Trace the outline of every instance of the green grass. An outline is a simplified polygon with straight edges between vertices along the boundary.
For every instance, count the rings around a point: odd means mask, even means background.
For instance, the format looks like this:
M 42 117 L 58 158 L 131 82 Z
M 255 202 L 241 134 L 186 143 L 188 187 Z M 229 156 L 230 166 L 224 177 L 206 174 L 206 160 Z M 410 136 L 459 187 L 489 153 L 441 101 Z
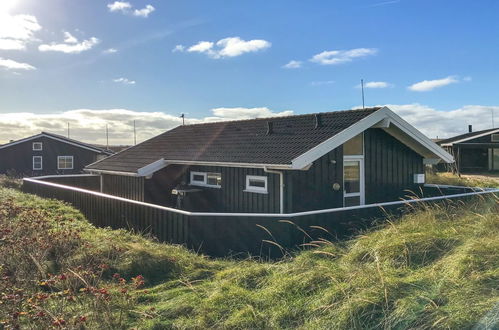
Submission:
M 244 329 L 259 328 L 342 329 L 430 329 L 470 329 L 486 317 L 499 309 L 499 205 L 497 199 L 487 198 L 468 202 L 427 207 L 359 234 L 357 238 L 341 243 L 324 242 L 321 247 L 300 252 L 279 261 L 209 259 L 177 246 L 158 243 L 149 238 L 123 231 L 94 228 L 74 209 L 62 203 L 26 195 L 10 189 L 0 189 L 0 203 L 10 200 L 15 205 L 42 212 L 49 228 L 43 234 L 70 226 L 80 234 L 80 239 L 55 254 L 39 257 L 45 272 L 62 273 L 82 265 L 105 264 L 110 267 L 102 274 L 101 285 L 113 282 L 112 274 L 116 272 L 127 279 L 140 275 L 144 275 L 146 287 L 133 290 L 133 298 L 125 311 L 122 326 L 155 329 Z M 102 327 L 106 324 L 93 315 L 89 304 L 83 304 L 73 311 L 65 311 L 67 317 L 83 314 L 89 317 L 88 328 Z M 28 280 L 39 280 L 34 264 L 21 260 Z M 110 309 L 119 310 L 121 300 L 110 300 Z M 26 221 L 18 216 L 11 221 Z M 0 242 L 0 265 L 3 256 Z M 0 307 L 0 322 L 3 315 Z
M 478 179 L 466 177 L 460 177 L 457 175 L 450 173 L 434 173 L 436 174 L 427 173 L 426 178 L 427 183 L 447 185 L 462 186 L 474 187 L 493 188 L 499 188 L 499 181 L 492 179 Z

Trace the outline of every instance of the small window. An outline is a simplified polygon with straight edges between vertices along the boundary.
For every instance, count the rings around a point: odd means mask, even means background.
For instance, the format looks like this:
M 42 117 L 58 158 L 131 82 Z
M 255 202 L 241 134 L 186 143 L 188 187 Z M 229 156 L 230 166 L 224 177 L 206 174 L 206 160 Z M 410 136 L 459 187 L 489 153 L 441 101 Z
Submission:
M 499 142 L 499 134 L 492 134 L 491 137 L 491 141 L 494 142 Z
M 343 154 L 346 155 L 363 155 L 363 133 L 362 133 L 358 135 L 349 140 L 343 144 Z
M 221 187 L 222 177 L 221 178 L 221 173 L 216 173 L 208 172 L 210 173 L 202 172 L 191 172 L 190 175 L 190 184 L 193 185 L 203 186 L 214 187 Z
M 73 169 L 73 156 L 58 156 L 58 169 Z
M 43 149 L 43 143 L 41 142 L 33 142 L 32 146 L 32 150 L 35 151 L 42 151 Z
M 33 156 L 33 170 L 42 170 L 43 168 L 43 161 L 42 156 Z
M 245 191 L 249 192 L 262 193 L 266 193 L 268 192 L 267 187 L 267 177 L 265 176 L 257 176 L 247 175 L 246 178 L 246 187 Z

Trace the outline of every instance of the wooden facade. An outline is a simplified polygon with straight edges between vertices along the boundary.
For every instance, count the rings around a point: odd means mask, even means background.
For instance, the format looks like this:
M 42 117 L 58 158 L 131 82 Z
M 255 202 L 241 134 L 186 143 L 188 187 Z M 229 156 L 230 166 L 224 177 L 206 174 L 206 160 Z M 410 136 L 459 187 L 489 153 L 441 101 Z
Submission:
M 280 213 L 280 179 L 278 174 L 265 172 L 263 168 L 247 168 L 239 167 L 170 165 L 154 173 L 151 178 L 103 175 L 104 188 L 103 192 L 150 203 L 171 207 L 176 207 L 177 196 L 172 194 L 172 190 L 179 186 L 190 185 L 190 172 L 221 173 L 221 187 L 192 186 L 196 191 L 188 193 L 181 208 L 190 211 L 211 212 Z M 381 129 L 371 128 L 364 132 L 364 161 L 365 203 L 369 204 L 397 200 L 405 196 L 409 190 L 417 192 L 420 185 L 414 183 L 414 174 L 424 174 L 423 158 L 418 154 Z M 306 170 L 283 170 L 283 212 L 298 212 L 321 209 L 343 207 L 343 147 L 341 146 L 318 159 Z M 246 192 L 246 179 L 248 175 L 267 177 L 267 193 Z M 336 182 L 340 189 L 332 189 Z
M 73 144 L 71 144 L 45 136 L 34 139 L 29 139 L 25 141 L 8 145 L 1 146 L 0 151 L 0 174 L 10 174 L 20 176 L 32 176 L 76 174 L 83 173 L 83 168 L 88 165 L 107 155 L 97 149 L 92 150 Z M 58 156 L 72 156 L 73 162 L 72 168 L 62 169 L 58 167 Z M 41 157 L 41 169 L 34 169 L 33 157 Z M 41 143 L 41 150 L 33 150 L 33 143 Z

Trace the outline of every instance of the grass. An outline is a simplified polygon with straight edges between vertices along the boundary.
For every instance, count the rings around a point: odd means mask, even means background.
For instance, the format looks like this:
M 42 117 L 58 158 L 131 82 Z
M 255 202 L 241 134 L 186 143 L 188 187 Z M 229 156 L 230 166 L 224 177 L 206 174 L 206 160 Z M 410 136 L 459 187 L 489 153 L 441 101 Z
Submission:
M 445 172 L 446 173 L 434 173 L 436 174 L 427 173 L 426 178 L 427 183 L 439 184 L 446 185 L 465 186 L 472 187 L 495 188 L 499 188 L 499 181 L 492 179 L 477 179 L 470 177 L 461 177 L 454 174 Z
M 357 238 L 341 243 L 322 242 L 321 247 L 302 251 L 280 261 L 266 262 L 255 259 L 241 260 L 209 259 L 178 246 L 161 244 L 150 238 L 120 230 L 99 229 L 92 226 L 74 209 L 62 203 L 23 194 L 14 190 L 0 188 L 0 255 L 1 270 L 16 274 L 16 285 L 30 298 L 42 292 L 51 292 L 67 284 L 57 282 L 51 291 L 38 284 L 42 281 L 75 271 L 82 274 L 91 269 L 93 288 L 111 291 L 106 302 L 99 293 L 83 300 L 80 290 L 86 286 L 80 283 L 73 294 L 80 303 L 53 298 L 51 303 L 39 304 L 39 308 L 50 311 L 55 317 L 38 320 L 32 318 L 28 302 L 19 305 L 16 322 L 27 327 L 60 327 L 56 320 L 65 319 L 64 326 L 71 328 L 83 325 L 90 328 L 201 329 L 299 328 L 304 329 L 415 329 L 468 329 L 477 325 L 496 322 L 499 304 L 499 204 L 495 198 L 484 198 L 462 204 L 450 204 L 427 207 L 359 234 Z M 0 307 L 0 319 L 7 325 L 14 324 L 12 311 Z M 21 250 L 19 243 L 23 236 L 34 238 L 44 244 L 25 244 Z M 16 239 L 8 240 L 15 230 L 6 235 L 5 229 L 17 226 L 24 230 L 16 233 Z M 117 284 L 115 273 L 127 283 Z M 135 286 L 137 279 L 143 278 L 144 286 Z M 41 228 L 36 225 L 21 225 L 32 222 L 45 224 Z M 0 287 L 0 305 L 5 299 Z M 7 254 L 19 250 L 14 258 Z M 129 296 L 120 294 L 124 288 Z

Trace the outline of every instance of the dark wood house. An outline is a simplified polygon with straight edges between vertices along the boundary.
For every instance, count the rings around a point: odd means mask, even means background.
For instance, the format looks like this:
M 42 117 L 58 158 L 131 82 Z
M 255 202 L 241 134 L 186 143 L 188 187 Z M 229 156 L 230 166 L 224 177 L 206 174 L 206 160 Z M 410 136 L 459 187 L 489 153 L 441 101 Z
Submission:
M 495 128 L 473 132 L 470 124 L 468 133 L 441 140 L 436 142 L 455 157 L 455 162 L 454 166 L 446 169 L 451 169 L 460 173 L 499 171 L 499 128 Z
M 142 201 L 194 211 L 221 212 L 284 213 L 358 205 L 397 200 L 407 194 L 407 190 L 417 190 L 424 181 L 424 163 L 435 164 L 441 162 L 453 162 L 453 157 L 389 109 L 384 107 L 291 116 L 179 126 L 149 140 L 86 167 L 87 171 L 100 174 L 102 192 Z
M 109 156 L 112 152 L 98 147 L 51 133 L 42 132 L 42 133 L 23 139 L 11 142 L 0 146 L 0 174 L 10 174 L 20 176 L 34 176 L 64 174 L 73 174 L 82 173 L 85 166 Z

